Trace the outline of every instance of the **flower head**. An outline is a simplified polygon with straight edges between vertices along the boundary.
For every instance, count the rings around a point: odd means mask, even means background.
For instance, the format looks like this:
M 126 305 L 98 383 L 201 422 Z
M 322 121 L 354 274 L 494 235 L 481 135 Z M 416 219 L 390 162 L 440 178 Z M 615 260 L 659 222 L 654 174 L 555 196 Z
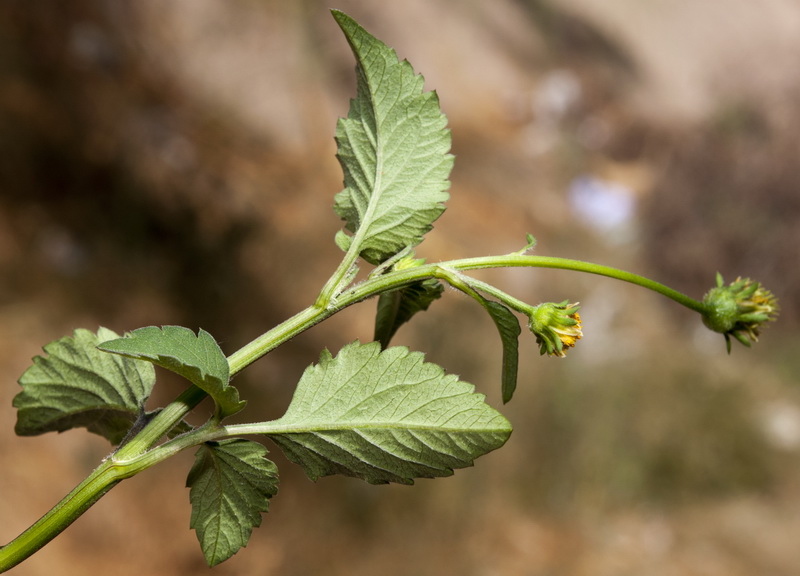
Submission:
M 575 346 L 576 342 L 582 337 L 581 320 L 578 313 L 579 307 L 578 303 L 569 304 L 566 300 L 560 303 L 543 303 L 533 308 L 529 314 L 529 327 L 535 336 L 542 355 L 547 354 L 553 356 L 564 357 L 568 349 Z
M 717 273 L 717 286 L 709 291 L 703 299 L 705 310 L 703 314 L 703 323 L 712 330 L 724 334 L 729 352 L 731 335 L 748 348 L 752 342 L 757 342 L 761 327 L 767 322 L 775 320 L 779 310 L 777 301 L 771 292 L 761 287 L 760 283 L 755 282 L 748 278 L 739 278 L 726 287 L 721 275 Z

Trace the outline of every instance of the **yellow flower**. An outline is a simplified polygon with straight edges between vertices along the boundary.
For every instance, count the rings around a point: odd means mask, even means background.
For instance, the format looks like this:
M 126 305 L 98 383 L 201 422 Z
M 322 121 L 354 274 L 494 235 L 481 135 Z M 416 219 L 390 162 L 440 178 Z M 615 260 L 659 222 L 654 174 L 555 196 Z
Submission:
M 776 320 L 779 310 L 777 300 L 771 292 L 763 288 L 759 283 L 747 278 L 739 278 L 726 287 L 721 275 L 717 273 L 717 286 L 709 291 L 703 299 L 705 310 L 703 314 L 704 324 L 713 331 L 724 334 L 729 352 L 731 335 L 745 346 L 750 346 L 752 342 L 757 342 L 760 330 L 765 323 Z
M 579 307 L 578 303 L 569 304 L 566 300 L 560 303 L 544 303 L 533 308 L 529 314 L 529 327 L 535 336 L 542 355 L 547 354 L 553 356 L 564 357 L 568 349 L 574 347 L 576 343 L 582 336 L 580 315 L 578 313 Z

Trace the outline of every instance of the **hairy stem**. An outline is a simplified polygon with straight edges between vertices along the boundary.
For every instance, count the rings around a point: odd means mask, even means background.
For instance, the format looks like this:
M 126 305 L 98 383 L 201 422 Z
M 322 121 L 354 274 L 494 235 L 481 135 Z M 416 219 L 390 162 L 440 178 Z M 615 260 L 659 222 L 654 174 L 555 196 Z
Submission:
M 345 284 L 356 257 L 355 249 L 350 251 L 315 303 L 259 337 L 228 357 L 231 377 L 272 350 L 344 308 L 382 293 L 431 278 L 443 280 L 479 300 L 477 289 L 506 301 L 510 299 L 524 307 L 524 303 L 483 282 L 462 277 L 461 272 L 490 268 L 511 267 L 551 268 L 591 273 L 632 283 L 657 292 L 697 312 L 704 313 L 704 304 L 666 286 L 630 272 L 582 261 L 551 257 L 531 256 L 515 253 L 503 256 L 473 258 L 426 265 L 378 274 L 348 288 Z M 10 569 L 31 555 L 55 537 L 88 509 L 121 480 L 128 478 L 190 446 L 232 435 L 250 434 L 278 431 L 271 423 L 246 424 L 226 427 L 214 422 L 156 447 L 153 446 L 207 396 L 205 392 L 193 385 L 160 412 L 133 438 L 103 463 L 51 510 L 18 537 L 0 549 L 0 572 Z
M 337 312 L 339 308 L 332 308 L 326 305 L 322 307 L 315 305 L 307 308 L 270 330 L 255 339 L 228 357 L 229 367 L 231 378 L 243 369 L 280 345 Z
M 217 424 L 211 423 L 167 442 L 163 445 L 131 457 L 122 456 L 122 448 L 108 458 L 55 506 L 30 527 L 16 538 L 0 549 L 0 572 L 5 572 L 29 557 L 57 536 L 121 481 L 131 477 L 173 456 L 184 449 L 230 435 L 225 428 Z
M 74 489 L 59 503 L 19 536 L 0 549 L 0 573 L 9 570 L 30 556 L 58 535 L 122 479 L 111 462 L 107 460 Z
M 140 432 L 115 453 L 115 458 L 124 459 L 136 456 L 147 451 L 165 435 L 207 396 L 206 392 L 195 386 L 191 386 L 176 399 L 159 412 Z

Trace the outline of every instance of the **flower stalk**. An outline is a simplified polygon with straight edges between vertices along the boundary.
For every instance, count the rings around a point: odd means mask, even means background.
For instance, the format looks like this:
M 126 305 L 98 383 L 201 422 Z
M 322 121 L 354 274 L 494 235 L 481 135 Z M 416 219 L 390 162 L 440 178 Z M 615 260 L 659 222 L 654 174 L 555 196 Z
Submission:
M 701 302 L 647 278 L 618 269 L 581 261 L 550 257 L 531 256 L 517 252 L 508 255 L 454 260 L 438 264 L 426 264 L 411 257 L 359 283 L 348 285 L 338 276 L 326 285 L 317 302 L 257 338 L 228 357 L 231 377 L 283 343 L 346 307 L 383 293 L 429 279 L 440 279 L 485 303 L 479 292 L 492 296 L 530 318 L 529 326 L 539 344 L 541 353 L 561 357 L 582 337 L 579 305 L 568 301 L 531 306 L 486 283 L 466 276 L 464 272 L 481 269 L 508 267 L 552 268 L 597 274 L 635 284 L 657 292 L 701 314 L 706 325 L 713 330 L 724 334 L 729 346 L 731 336 L 748 346 L 757 340 L 762 326 L 777 317 L 778 303 L 772 294 L 750 279 L 738 279 L 727 287 L 718 275 L 717 287 L 711 290 Z M 192 387 L 164 409 L 138 434 L 103 464 L 60 503 L 16 539 L 0 548 L 0 572 L 10 569 L 47 543 L 76 519 L 121 480 L 130 477 L 181 450 L 212 438 L 219 439 L 228 433 L 223 426 L 218 430 L 201 430 L 156 447 L 156 441 L 207 395 L 202 390 Z M 229 430 L 244 433 L 244 429 Z

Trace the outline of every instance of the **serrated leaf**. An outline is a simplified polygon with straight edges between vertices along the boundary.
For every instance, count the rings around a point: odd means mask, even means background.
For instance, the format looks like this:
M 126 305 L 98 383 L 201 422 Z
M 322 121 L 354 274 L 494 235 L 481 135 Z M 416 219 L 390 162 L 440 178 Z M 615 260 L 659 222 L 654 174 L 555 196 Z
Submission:
M 418 245 L 444 210 L 444 202 L 448 199 L 449 177 L 454 158 L 450 153 L 451 138 L 435 92 L 422 92 L 423 81 L 407 61 L 399 62 L 395 51 L 372 36 L 348 16 L 338 11 L 331 12 L 347 38 L 357 61 L 357 96 L 351 102 L 348 118 L 339 120 L 336 133 L 337 156 L 343 169 L 345 189 L 335 196 L 335 211 L 346 223 L 346 229 L 353 234 L 361 257 L 373 264 L 379 264 L 406 247 Z M 343 248 L 350 245 L 337 236 L 337 245 Z
M 253 528 L 261 524 L 261 514 L 268 511 L 270 498 L 276 494 L 278 489 L 278 473 L 276 465 L 266 458 L 267 450 L 263 445 L 252 441 L 240 439 L 228 439 L 215 443 L 207 443 L 198 450 L 195 462 L 187 478 L 192 508 L 190 527 L 195 530 L 207 563 L 211 566 L 218 564 L 229 558 L 248 543 Z
M 34 357 L 33 363 L 20 378 L 19 382 L 23 389 L 13 400 L 13 406 L 18 409 L 15 431 L 20 436 L 36 435 L 52 431 L 60 432 L 77 427 L 86 427 L 89 431 L 105 437 L 114 444 L 118 444 L 143 412 L 143 406 L 155 383 L 154 369 L 150 364 L 101 352 L 96 348 L 99 342 L 118 337 L 117 333 L 101 327 L 96 333 L 83 329 L 74 330 L 73 335 L 52 342 L 43 347 L 47 355 Z
M 326 351 L 322 353 L 319 364 L 309 367 L 302 376 L 286 415 L 273 423 L 276 431 L 268 434 L 284 451 L 289 459 L 301 465 L 312 480 L 335 473 L 354 476 L 375 484 L 393 482 L 411 484 L 414 478 L 428 478 L 451 475 L 454 469 L 472 465 L 474 459 L 503 445 L 511 433 L 510 423 L 498 412 L 484 402 L 484 396 L 474 392 L 474 387 L 452 375 L 446 375 L 441 367 L 424 361 L 423 355 L 403 347 L 393 347 L 383 351 L 377 342 L 365 344 L 357 342 L 345 346 L 335 359 Z
M 509 402 L 513 396 L 517 384 L 518 362 L 518 342 L 521 331 L 518 318 L 505 306 L 497 302 L 486 300 L 485 306 L 496 326 L 500 335 L 503 349 L 501 382 L 502 398 L 504 403 Z
M 444 287 L 437 279 L 428 279 L 397 290 L 381 294 L 378 300 L 374 339 L 380 343 L 382 348 L 387 348 L 391 339 L 402 324 L 406 323 L 418 312 L 427 310 L 431 303 L 441 297 Z
M 167 326 L 161 327 L 151 326 L 135 330 L 123 337 L 102 344 L 99 348 L 105 351 L 147 361 L 178 373 L 209 394 L 216 402 L 221 419 L 239 411 L 245 406 L 246 402 L 239 400 L 238 390 L 229 385 L 229 367 L 226 357 L 213 337 L 207 332 L 201 329 L 197 335 L 190 329 L 178 326 Z

